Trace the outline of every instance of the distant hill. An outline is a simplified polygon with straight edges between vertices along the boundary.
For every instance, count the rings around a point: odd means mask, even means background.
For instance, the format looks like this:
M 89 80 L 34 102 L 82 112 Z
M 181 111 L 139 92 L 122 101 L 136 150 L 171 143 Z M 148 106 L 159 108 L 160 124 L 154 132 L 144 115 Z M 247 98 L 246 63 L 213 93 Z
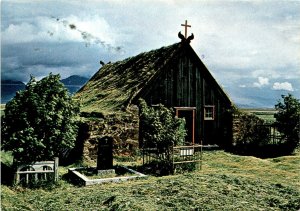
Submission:
M 14 80 L 1 80 L 1 104 L 4 104 L 11 100 L 15 95 L 17 91 L 24 90 L 25 88 L 25 84 L 23 82 Z
M 85 84 L 89 79 L 85 77 L 77 75 L 72 75 L 68 77 L 69 78 L 63 79 L 61 81 L 62 83 L 67 86 L 81 86 Z
M 23 82 L 9 79 L 7 80 L 1 80 L 1 103 L 4 104 L 11 100 L 15 95 L 17 91 L 23 90 L 25 89 L 25 85 Z M 62 79 L 61 81 L 66 87 L 70 93 L 71 94 L 73 94 L 77 92 L 89 79 L 85 77 L 76 75 L 73 75 L 65 79 Z
M 66 87 L 71 94 L 73 94 L 77 92 L 77 91 L 90 79 L 82 76 L 76 75 L 72 75 L 67 78 L 61 80 L 61 81 Z
M 1 84 L 14 85 L 26 85 L 24 83 L 20 81 L 10 80 L 1 80 Z

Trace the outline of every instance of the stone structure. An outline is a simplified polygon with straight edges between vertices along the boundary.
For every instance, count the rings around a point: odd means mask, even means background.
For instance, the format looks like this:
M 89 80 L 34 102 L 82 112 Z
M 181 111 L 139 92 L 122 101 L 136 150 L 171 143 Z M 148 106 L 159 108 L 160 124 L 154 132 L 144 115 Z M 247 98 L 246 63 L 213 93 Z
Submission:
M 83 159 L 87 161 L 96 161 L 98 153 L 98 140 L 104 137 L 111 137 L 113 141 L 113 154 L 116 155 L 120 154 L 127 155 L 134 153 L 138 147 L 138 133 L 139 129 L 138 118 L 137 114 L 135 115 L 128 113 L 126 116 L 122 115 L 108 115 L 104 117 L 93 118 L 89 116 L 86 116 L 84 125 L 81 129 L 81 131 L 86 134 L 82 136 L 84 140 L 80 140 L 80 142 L 83 142 Z

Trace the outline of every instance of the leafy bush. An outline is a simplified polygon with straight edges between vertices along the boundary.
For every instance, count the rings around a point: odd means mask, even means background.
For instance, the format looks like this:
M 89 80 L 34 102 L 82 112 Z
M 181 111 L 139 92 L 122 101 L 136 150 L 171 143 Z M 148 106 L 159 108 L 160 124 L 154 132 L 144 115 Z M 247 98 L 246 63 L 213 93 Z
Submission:
M 139 99 L 140 119 L 140 138 L 142 142 L 143 147 L 153 147 L 157 148 L 159 158 L 164 166 L 168 166 L 169 170 L 172 166 L 172 156 L 171 158 L 172 150 L 172 146 L 181 145 L 183 144 L 186 135 L 185 124 L 185 120 L 177 117 L 172 109 L 169 109 L 160 104 L 154 107 L 149 107 L 143 99 Z
M 288 96 L 282 95 L 282 100 L 284 101 L 277 101 L 279 102 L 275 105 L 275 109 L 278 111 L 274 116 L 276 119 L 275 125 L 277 126 L 278 131 L 282 133 L 284 136 L 286 148 L 291 152 L 292 152 L 299 146 L 300 132 L 300 103 L 299 99 L 294 98 L 291 94 L 286 95 Z
M 264 121 L 258 117 L 252 114 L 248 114 L 237 110 L 234 113 L 234 122 L 233 129 L 234 135 L 233 140 L 234 138 L 233 146 L 231 150 L 232 151 L 237 154 L 250 155 L 260 157 L 265 156 L 269 156 L 267 148 L 269 148 L 269 144 L 270 138 L 269 139 L 270 132 L 268 128 L 264 126 Z M 273 150 L 272 153 L 273 155 Z
M 260 157 L 272 157 L 281 156 L 285 155 L 290 154 L 299 146 L 300 132 L 300 104 L 299 99 L 294 98 L 290 93 L 288 96 L 282 95 L 282 101 L 278 101 L 278 102 L 275 106 L 277 113 L 274 114 L 276 121 L 272 126 L 282 135 L 281 141 L 277 143 L 270 143 L 270 132 L 266 126 L 264 126 L 264 121 L 254 115 L 251 115 L 237 111 L 236 110 L 235 116 L 236 122 L 238 126 L 234 127 L 235 131 L 234 137 L 235 139 L 235 152 L 239 154 L 243 154 L 252 155 Z
M 252 114 L 249 114 L 238 111 L 235 111 L 235 115 L 238 122 L 238 124 L 237 129 L 236 127 L 237 132 L 235 135 L 235 144 L 238 145 L 250 145 L 261 146 L 267 144 L 269 141 L 269 133 L 268 129 L 264 126 L 264 120 L 261 119 Z
M 73 101 L 67 90 L 60 81 L 60 76 L 51 74 L 37 82 L 33 76 L 23 91 L 17 92 L 15 97 L 6 105 L 1 129 L 2 135 L 2 149 L 8 151 L 12 151 L 15 161 L 22 162 L 29 162 L 41 160 L 47 160 L 52 159 L 59 154 L 60 149 L 73 147 L 77 134 L 76 117 L 79 111 L 79 108 Z

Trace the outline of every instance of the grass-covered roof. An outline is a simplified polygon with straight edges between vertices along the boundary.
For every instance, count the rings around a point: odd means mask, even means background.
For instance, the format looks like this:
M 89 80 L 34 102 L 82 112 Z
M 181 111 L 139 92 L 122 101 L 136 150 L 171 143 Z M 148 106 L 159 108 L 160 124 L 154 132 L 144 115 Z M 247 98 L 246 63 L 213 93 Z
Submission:
M 82 107 L 82 111 L 87 112 L 101 112 L 106 114 L 120 111 L 125 108 L 131 101 L 151 80 L 162 68 L 180 49 L 180 42 L 172 45 L 140 54 L 136 56 L 125 59 L 125 60 L 107 64 L 100 68 L 98 72 L 89 80 L 85 86 L 81 88 L 75 96 L 76 99 L 80 100 Z

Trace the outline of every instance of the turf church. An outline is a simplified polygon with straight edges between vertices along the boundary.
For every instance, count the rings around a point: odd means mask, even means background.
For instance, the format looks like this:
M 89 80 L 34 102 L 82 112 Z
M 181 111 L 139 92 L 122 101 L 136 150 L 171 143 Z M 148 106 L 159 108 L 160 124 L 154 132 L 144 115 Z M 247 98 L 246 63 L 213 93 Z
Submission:
M 184 117 L 186 120 L 186 128 L 188 132 L 186 140 L 189 144 L 203 143 L 204 144 L 215 144 L 223 146 L 230 142 L 231 138 L 231 118 L 230 111 L 232 107 L 231 101 L 192 48 L 189 43 L 194 39 L 194 35 L 187 36 L 187 28 L 189 25 L 186 23 L 181 25 L 185 27 L 185 35 L 182 35 L 180 31 L 178 35 L 181 41 L 172 45 L 140 54 L 136 56 L 120 61 L 103 65 L 99 70 L 81 90 L 77 94 L 82 101 L 83 111 L 97 111 L 107 114 L 117 112 L 125 112 L 130 107 L 136 105 L 139 98 L 143 98 L 150 105 L 162 104 L 168 107 L 174 107 L 177 117 Z

